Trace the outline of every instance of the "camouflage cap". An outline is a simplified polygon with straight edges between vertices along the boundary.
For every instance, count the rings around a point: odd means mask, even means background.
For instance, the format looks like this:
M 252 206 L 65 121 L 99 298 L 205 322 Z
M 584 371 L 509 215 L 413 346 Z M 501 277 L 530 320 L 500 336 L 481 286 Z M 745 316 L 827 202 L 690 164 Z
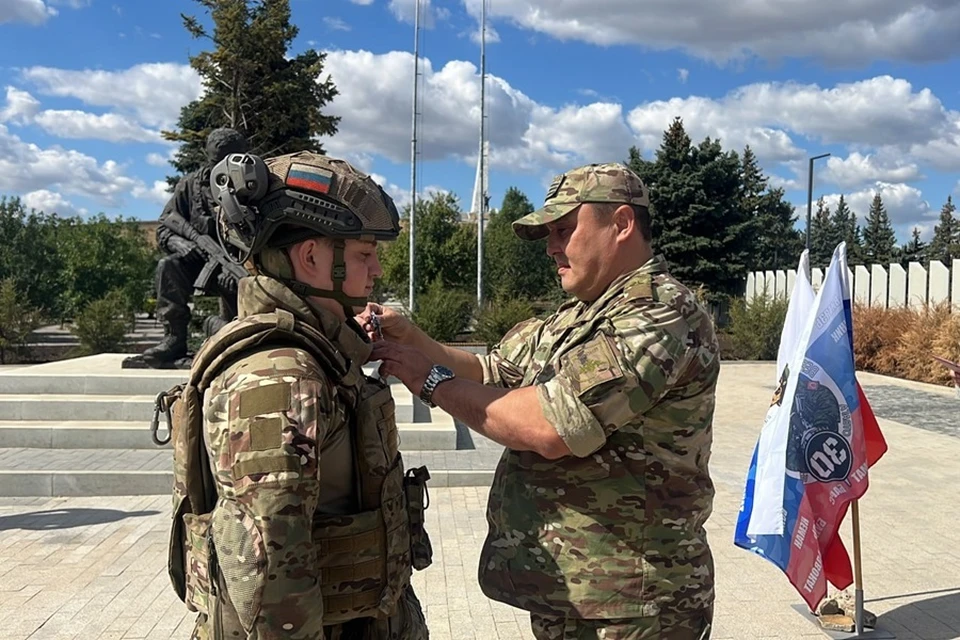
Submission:
M 634 172 L 622 163 L 586 164 L 555 177 L 549 188 L 542 208 L 513 222 L 513 230 L 521 238 L 527 240 L 537 240 L 548 236 L 546 224 L 560 219 L 584 203 L 612 203 L 631 204 L 649 207 L 649 193 L 642 181 Z

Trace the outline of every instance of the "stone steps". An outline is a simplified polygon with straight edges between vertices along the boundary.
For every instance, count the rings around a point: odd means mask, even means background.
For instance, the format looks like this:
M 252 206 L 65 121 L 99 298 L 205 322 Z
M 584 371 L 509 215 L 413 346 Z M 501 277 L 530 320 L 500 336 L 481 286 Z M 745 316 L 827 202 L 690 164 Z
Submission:
M 173 480 L 171 456 L 169 450 L 133 450 L 105 457 L 103 449 L 58 450 L 27 448 L 0 449 L 0 494 L 7 497 L 101 496 L 170 494 Z M 403 452 L 405 468 L 410 468 L 426 464 L 431 475 L 429 487 L 468 486 L 489 486 L 493 477 L 493 467 L 499 452 L 474 450 L 438 452 L 408 451 Z
M 93 420 L 71 421 L 31 420 L 0 420 L 0 448 L 79 449 L 97 449 L 154 450 L 159 448 L 170 449 L 170 443 L 161 448 L 152 441 L 149 421 L 101 421 Z M 412 450 L 456 450 L 456 427 L 446 413 L 429 422 L 410 422 L 398 423 L 402 445 Z M 165 423 L 161 422 L 159 435 L 166 436 Z
M 189 372 L 180 370 L 121 369 L 121 361 L 129 354 L 102 354 L 94 356 L 0 370 L 0 496 L 66 496 L 168 494 L 172 483 L 170 444 L 160 448 L 152 442 L 149 427 L 157 394 L 185 381 Z M 433 485 L 489 484 L 492 466 L 485 461 L 491 454 L 474 451 L 458 451 L 458 428 L 451 416 L 440 409 L 429 409 L 397 381 L 391 380 L 402 450 L 410 466 L 417 466 L 416 459 L 428 460 Z M 166 435 L 165 420 L 161 417 L 161 436 Z M 376 369 L 371 364 L 364 369 L 369 375 Z

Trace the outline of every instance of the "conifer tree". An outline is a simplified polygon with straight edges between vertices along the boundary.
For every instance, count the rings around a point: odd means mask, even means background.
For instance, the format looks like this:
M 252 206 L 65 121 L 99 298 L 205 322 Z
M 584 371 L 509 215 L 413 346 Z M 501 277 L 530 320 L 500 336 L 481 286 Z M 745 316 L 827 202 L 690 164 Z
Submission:
M 290 0 L 194 0 L 209 12 L 212 23 L 211 31 L 196 17 L 181 14 L 185 28 L 194 38 L 209 41 L 214 48 L 190 57 L 190 63 L 203 79 L 204 93 L 200 98 L 184 106 L 175 130 L 162 132 L 165 139 L 182 143 L 171 163 L 181 176 L 205 164 L 204 147 L 207 134 L 217 127 L 232 127 L 244 134 L 250 142 L 251 152 L 267 157 L 304 150 L 324 152 L 318 137 L 336 134 L 339 118 L 324 114 L 322 110 L 338 93 L 330 77 L 321 82 L 326 54 L 310 49 L 292 57 L 288 51 L 299 30 L 291 23 Z M 167 178 L 172 187 L 179 175 Z
M 878 190 L 873 199 L 863 232 L 863 259 L 868 264 L 888 264 L 893 261 L 896 248 L 896 235 L 884 206 L 880 192 Z

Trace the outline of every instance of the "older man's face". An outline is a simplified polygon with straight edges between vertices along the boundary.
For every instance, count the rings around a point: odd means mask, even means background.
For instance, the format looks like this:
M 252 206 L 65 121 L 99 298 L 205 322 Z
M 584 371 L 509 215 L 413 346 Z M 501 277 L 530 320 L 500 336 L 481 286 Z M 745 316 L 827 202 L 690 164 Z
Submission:
M 616 275 L 613 271 L 617 228 L 611 216 L 598 216 L 592 204 L 587 202 L 555 222 L 548 223 L 547 252 L 556 262 L 563 290 L 583 301 L 593 301 L 601 295 Z

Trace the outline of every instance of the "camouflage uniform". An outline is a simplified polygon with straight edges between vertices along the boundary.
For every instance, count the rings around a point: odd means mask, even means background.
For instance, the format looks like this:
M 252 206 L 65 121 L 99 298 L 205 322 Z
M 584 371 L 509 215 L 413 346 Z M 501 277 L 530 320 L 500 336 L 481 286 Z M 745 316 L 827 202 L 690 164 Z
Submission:
M 554 461 L 529 451 L 505 450 L 494 478 L 487 513 L 489 532 L 480 557 L 479 578 L 482 589 L 491 598 L 530 611 L 533 629 L 538 639 L 567 640 L 586 638 L 647 639 L 693 639 L 707 636 L 714 599 L 714 565 L 703 526 L 711 512 L 714 488 L 708 471 L 719 357 L 713 322 L 692 293 L 669 274 L 665 260 L 659 256 L 616 280 L 593 302 L 569 301 L 547 320 L 532 319 L 516 325 L 490 354 L 480 357 L 485 384 L 514 388 L 535 385 L 543 413 L 573 453 Z M 532 239 L 545 236 L 544 222 L 558 219 L 584 202 L 623 202 L 647 205 L 647 193 L 639 179 L 620 164 L 580 168 L 557 178 L 550 188 L 544 208 L 514 223 L 519 236 Z
M 388 384 L 362 373 L 373 346 L 350 314 L 345 319 L 310 299 L 316 296 L 337 300 L 346 311 L 362 301 L 347 297 L 340 286 L 347 276 L 342 251 L 347 238 L 393 239 L 399 231 L 399 216 L 393 203 L 370 178 L 341 161 L 306 152 L 263 161 L 255 156 L 226 160 L 213 169 L 215 181 L 222 167 L 258 167 L 244 188 L 262 181 L 267 187 L 239 205 L 257 220 L 249 237 L 233 228 L 227 241 L 250 247 L 255 274 L 238 281 L 238 317 L 205 343 L 195 356 L 189 380 L 171 393 L 174 449 L 174 513 L 169 565 L 175 589 L 191 611 L 199 613 L 193 637 L 316 640 L 427 640 L 428 634 L 422 609 L 410 584 L 412 570 L 429 566 L 431 552 L 423 523 L 425 468 L 404 471 L 395 419 L 395 405 Z M 296 280 L 283 246 L 323 234 L 333 239 L 333 290 L 324 290 Z M 221 193 L 233 198 L 238 190 L 224 187 Z
M 357 477 L 350 409 L 314 358 L 301 348 L 264 349 L 237 360 L 215 378 L 204 396 L 205 438 L 220 497 L 213 516 L 214 540 L 219 542 L 219 562 L 229 599 L 221 626 L 225 629 L 255 628 L 254 638 L 324 639 L 372 638 L 426 639 L 427 633 L 421 605 L 407 583 L 396 614 L 391 619 L 365 620 L 325 626 L 321 611 L 325 603 L 315 568 L 327 564 L 313 533 L 319 519 L 337 516 L 342 525 L 358 510 Z M 300 298 L 275 279 L 261 276 L 240 280 L 239 319 L 283 308 L 322 332 L 349 361 L 358 377 L 372 347 L 360 334 L 328 311 Z M 275 462 L 286 460 L 291 452 L 299 456 L 298 470 L 281 471 Z M 203 616 L 199 616 L 195 638 L 205 638 Z M 349 549 L 350 554 L 375 554 L 375 544 L 365 549 Z M 263 391 L 280 388 L 288 390 L 287 394 L 270 396 Z M 346 595 L 352 589 L 345 584 L 339 590 Z

